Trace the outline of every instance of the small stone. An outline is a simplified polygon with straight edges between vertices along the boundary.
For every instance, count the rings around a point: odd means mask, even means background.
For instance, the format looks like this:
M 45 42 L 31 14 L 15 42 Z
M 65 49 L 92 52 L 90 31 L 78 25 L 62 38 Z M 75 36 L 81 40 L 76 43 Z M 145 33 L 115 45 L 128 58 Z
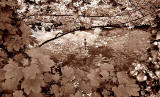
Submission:
M 130 71 L 130 74 L 133 76 L 137 76 L 138 75 L 138 71 L 134 70 L 135 71 Z
M 141 91 L 141 95 L 145 95 L 145 92 L 143 91 Z
M 160 32 L 158 32 L 156 38 L 156 40 L 160 39 Z
M 155 34 L 158 32 L 156 30 L 151 30 L 153 31 L 150 33 Z
M 148 72 L 149 76 L 153 79 L 156 78 L 155 74 L 151 71 Z
M 148 61 L 152 61 L 152 58 L 151 57 L 147 58 L 150 60 Z
M 147 80 L 147 76 L 141 73 L 139 75 L 138 73 L 137 80 L 140 82 L 142 82 Z
M 155 69 L 159 69 L 160 67 L 157 63 L 154 67 Z
M 151 87 L 149 86 L 144 90 L 149 91 L 151 91 Z
M 160 48 L 160 42 L 158 42 L 158 48 Z
M 158 41 L 156 41 L 152 44 L 157 45 L 158 45 Z
M 155 73 L 156 74 L 159 79 L 160 77 L 160 70 L 156 70 Z
M 99 28 L 95 28 L 94 31 L 95 34 L 98 35 L 99 35 L 99 34 L 102 30 Z

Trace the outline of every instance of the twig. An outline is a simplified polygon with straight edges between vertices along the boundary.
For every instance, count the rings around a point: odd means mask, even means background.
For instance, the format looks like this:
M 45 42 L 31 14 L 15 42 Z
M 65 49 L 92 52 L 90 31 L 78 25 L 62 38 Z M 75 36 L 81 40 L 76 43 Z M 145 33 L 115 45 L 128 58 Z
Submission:
M 90 29 L 100 27 L 98 28 L 112 27 L 116 28 L 127 27 L 124 25 L 130 22 L 133 22 L 143 18 L 149 15 L 152 15 L 150 14 L 148 14 L 143 17 L 138 18 L 124 23 L 111 25 L 107 25 L 97 26 L 93 26 L 89 28 L 81 27 L 78 28 L 80 29 L 75 29 L 71 31 L 63 33 L 57 33 L 61 35 L 56 35 L 55 37 L 48 40 L 47 40 L 38 46 L 40 47 L 49 42 L 59 38 L 67 34 L 72 33 L 76 31 L 89 30 Z M 153 14 L 155 13 L 151 13 Z
M 67 34 L 72 33 L 76 31 L 89 30 L 90 29 L 100 27 L 98 28 L 112 27 L 117 28 L 126 27 L 126 25 L 125 24 L 139 20 L 149 15 L 152 15 L 156 13 L 156 10 L 155 12 L 147 14 L 142 17 L 140 17 L 136 19 L 122 23 L 118 24 L 108 25 L 104 25 L 100 26 L 102 25 L 98 26 L 91 26 L 90 28 L 80 27 L 77 29 L 75 29 L 71 31 L 63 33 L 58 33 L 55 37 L 48 40 L 47 40 L 38 46 L 40 47 L 49 42 L 59 38 Z
M 70 31 L 72 32 L 67 32 L 57 36 L 57 34 L 55 37 L 48 40 L 39 45 L 39 47 L 40 47 L 47 43 L 51 41 L 59 38 L 67 34 L 74 32 L 75 31 Z
M 71 17 L 75 15 L 70 14 L 58 14 L 60 15 L 54 14 L 33 14 L 28 16 L 27 16 L 24 18 L 35 16 L 47 16 L 60 17 Z M 77 16 L 84 17 L 108 17 L 112 18 L 110 17 L 122 16 L 120 15 L 124 12 L 120 13 L 114 16 L 98 15 L 79 15 Z M 141 8 L 138 9 L 137 7 L 137 9 L 132 11 L 131 13 L 135 13 L 137 11 L 141 10 Z

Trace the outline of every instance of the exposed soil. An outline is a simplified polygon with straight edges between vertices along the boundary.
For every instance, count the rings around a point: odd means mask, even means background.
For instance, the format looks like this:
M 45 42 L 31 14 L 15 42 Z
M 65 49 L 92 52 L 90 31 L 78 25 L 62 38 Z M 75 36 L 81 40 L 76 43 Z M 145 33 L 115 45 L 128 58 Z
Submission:
M 46 46 L 50 50 L 55 53 L 56 51 L 57 55 L 57 57 L 55 54 L 55 59 L 60 61 L 61 59 L 63 60 L 65 56 L 68 57 L 64 60 L 67 60 L 62 64 L 64 65 L 66 64 L 76 66 L 88 67 L 92 66 L 94 61 L 96 58 L 96 56 L 102 55 L 108 63 L 112 63 L 117 69 L 118 70 L 128 70 L 129 66 L 127 66 L 131 64 L 134 62 L 143 62 L 148 59 L 148 54 L 147 50 L 150 46 L 150 39 L 151 35 L 150 32 L 149 32 L 142 30 L 136 29 L 116 28 L 117 29 L 107 30 L 103 30 L 97 34 L 92 30 L 82 33 L 84 32 L 79 33 L 77 32 L 74 34 L 70 34 L 65 36 L 60 39 L 56 40 L 51 43 L 53 45 L 52 47 Z M 86 34 L 86 36 L 85 37 L 81 37 L 81 33 Z M 80 40 L 75 40 L 69 37 L 74 37 L 78 39 Z M 85 43 L 84 38 L 86 38 L 86 50 L 85 47 Z M 96 36 L 95 40 L 94 37 L 92 39 L 92 35 Z M 61 42 L 61 44 L 57 43 Z M 54 45 L 57 44 L 59 45 Z M 73 48 L 68 48 L 71 47 Z

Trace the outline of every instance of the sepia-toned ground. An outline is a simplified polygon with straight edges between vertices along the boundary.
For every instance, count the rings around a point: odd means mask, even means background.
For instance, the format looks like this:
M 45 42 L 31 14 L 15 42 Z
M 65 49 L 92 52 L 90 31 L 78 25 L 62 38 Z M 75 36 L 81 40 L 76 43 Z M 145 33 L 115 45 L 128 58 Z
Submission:
M 157 0 L 79 0 L 0 0 L 0 97 L 160 97 L 160 55 L 159 51 L 160 45 L 160 34 L 159 32 L 160 22 L 159 8 L 160 2 Z
M 71 55 L 70 59 L 66 60 L 71 64 L 68 65 L 79 66 L 90 66 L 90 61 L 92 61 L 97 58 L 95 57 L 101 55 L 99 56 L 105 57 L 105 61 L 106 60 L 110 63 L 114 64 L 114 66 L 121 70 L 128 70 L 128 69 L 132 63 L 137 62 L 144 62 L 147 60 L 148 56 L 148 52 L 147 50 L 150 46 L 150 41 L 151 35 L 149 31 L 145 30 L 136 29 L 118 28 L 113 28 L 102 30 L 98 28 L 96 28 L 96 29 L 84 31 L 77 31 L 73 34 L 69 34 L 65 36 L 53 41 L 48 44 L 50 45 L 44 46 L 44 47 L 57 54 L 55 57 L 56 58 L 60 61 L 60 60 L 64 60 L 69 55 Z M 73 60 L 79 60 L 79 58 L 81 58 L 86 61 L 85 63 L 72 63 Z M 50 33 L 47 35 L 51 37 L 46 37 L 46 39 L 53 37 L 54 37 L 54 32 L 51 33 L 53 34 Z M 38 41 L 42 42 L 46 40 L 44 38 L 44 40 L 38 36 Z M 42 37 L 44 37 L 43 34 Z
M 96 28 L 95 29 L 82 31 L 77 31 L 73 33 L 69 34 L 68 34 L 49 43 L 41 47 L 49 49 L 52 53 L 54 53 L 51 58 L 56 62 L 60 63 L 60 66 L 68 67 L 68 66 L 79 70 L 80 68 L 80 71 L 76 71 L 78 75 L 75 74 L 75 80 L 79 80 L 78 87 L 87 93 L 91 93 L 91 97 L 94 95 L 94 97 L 99 97 L 97 94 L 97 96 L 90 92 L 90 89 L 94 89 L 91 87 L 95 87 L 99 86 L 99 82 L 101 83 L 100 88 L 101 86 L 104 93 L 104 87 L 107 89 L 112 89 L 113 92 L 115 97 L 129 97 L 129 95 L 133 95 L 138 96 L 137 91 L 139 91 L 139 87 L 135 84 L 135 80 L 127 77 L 129 75 L 125 75 L 128 71 L 128 73 L 136 68 L 142 68 L 140 67 L 136 67 L 132 64 L 143 64 L 147 65 L 147 61 L 149 57 L 148 49 L 151 47 L 150 41 L 151 37 L 151 34 L 149 30 L 143 29 L 139 29 L 117 28 L 108 28 L 104 29 Z M 38 41 L 41 42 L 45 41 L 46 39 L 51 38 L 55 36 L 57 32 L 48 32 L 50 33 L 46 33 L 46 38 L 42 35 L 37 36 Z M 101 77 L 107 81 L 112 81 L 114 84 L 117 78 L 119 83 L 118 88 L 113 85 L 111 84 L 113 83 L 101 84 L 104 82 L 98 77 L 100 76 Z M 90 80 L 91 84 L 87 82 L 85 87 L 84 85 L 85 76 L 79 75 L 79 73 L 85 73 L 90 71 L 91 75 L 87 73 L 87 76 Z M 136 79 L 141 82 L 146 81 L 146 76 L 140 73 L 138 78 Z M 130 84 L 128 85 L 130 86 L 121 87 L 121 79 L 126 84 Z M 111 96 L 106 96 L 108 95 L 112 95 L 112 93 L 110 92 L 105 91 L 106 94 L 102 94 L 107 97 L 113 97 Z M 99 72 L 99 68 L 101 68 L 100 70 L 100 74 L 98 72 Z M 108 70 L 114 70 L 111 72 Z M 107 71 L 108 72 L 109 72 L 109 77 L 108 75 Z M 129 88 L 130 92 L 127 90 Z M 89 96 L 85 96 L 83 97 L 87 97 Z M 97 73 L 100 75 L 98 76 Z M 130 85 L 133 85 L 133 87 L 131 86 Z M 44 38 L 39 38 L 42 37 Z

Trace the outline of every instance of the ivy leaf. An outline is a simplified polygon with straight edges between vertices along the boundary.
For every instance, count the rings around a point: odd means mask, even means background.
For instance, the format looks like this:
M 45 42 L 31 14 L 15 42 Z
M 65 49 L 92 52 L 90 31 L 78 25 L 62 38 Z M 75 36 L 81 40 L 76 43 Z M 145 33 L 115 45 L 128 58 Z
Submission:
M 53 75 L 50 73 L 45 73 L 44 76 L 44 81 L 47 82 L 51 82 L 53 79 Z
M 138 90 L 139 91 L 140 90 L 139 86 L 136 84 L 131 84 L 129 85 L 126 86 L 127 93 L 128 91 L 129 96 L 139 96 Z
M 39 67 L 41 72 L 47 72 L 51 70 L 51 66 L 52 68 L 55 64 L 54 61 L 51 60 L 49 55 L 43 55 L 43 56 L 39 58 L 39 63 L 40 61 Z
M 22 37 L 23 37 L 22 40 L 24 44 L 24 45 L 28 47 L 30 45 L 28 44 L 35 45 L 32 43 L 36 42 L 33 38 L 32 36 L 31 38 L 32 33 L 31 28 L 30 28 L 23 22 L 21 22 L 20 30 L 23 32 Z
M 82 97 L 82 95 L 79 91 L 74 94 L 76 95 L 71 94 L 70 97 Z
M 17 27 L 13 26 L 10 24 L 4 24 L 4 27 L 7 28 L 8 32 L 13 35 L 16 35 L 17 31 Z
M 74 73 L 74 72 L 73 68 L 66 66 L 64 67 L 62 67 L 62 75 L 63 73 L 64 77 L 69 78 L 73 77 Z
M 101 64 L 100 67 L 101 70 L 113 71 L 114 69 L 113 65 L 112 64 L 104 63 L 105 64 Z
M 32 30 L 28 27 L 30 26 L 28 26 L 23 22 L 21 22 L 20 30 L 24 32 L 23 35 L 29 35 L 27 37 L 32 34 L 31 31 Z
M 6 67 L 2 68 L 6 71 L 5 76 L 6 79 L 15 78 L 18 80 L 19 80 L 23 77 L 22 68 L 23 67 L 18 67 L 18 63 L 15 62 L 11 59 L 10 59 L 8 64 L 4 66 Z
M 9 36 L 5 38 L 5 43 L 4 44 L 7 48 L 7 49 L 9 52 L 18 51 L 21 49 L 19 48 L 23 48 L 23 43 L 22 38 L 18 35 L 7 35 Z
M 96 70 L 92 70 L 92 68 L 89 74 L 87 74 L 87 76 L 90 81 L 91 86 L 96 87 L 98 87 L 100 83 L 100 81 L 98 77 L 97 71 Z
M 38 67 L 38 65 L 34 64 L 30 65 L 29 67 L 25 67 L 23 70 L 24 76 L 26 79 L 35 79 L 36 75 L 36 74 L 40 73 L 40 71 Z
M 123 72 L 118 72 L 117 75 L 118 80 L 119 84 L 133 84 L 137 81 L 136 80 L 129 78 L 129 77 L 126 72 L 125 72 L 121 71 Z
M 112 89 L 117 96 L 122 97 L 120 96 L 125 97 L 136 96 L 140 96 L 139 95 L 138 91 L 140 90 L 139 86 L 136 84 L 136 80 L 134 79 L 129 78 L 129 77 L 126 73 L 126 72 L 121 71 L 123 72 L 118 72 L 117 75 L 118 81 L 120 85 L 117 87 L 113 87 Z
M 103 79 L 108 80 L 109 76 L 109 72 L 105 70 L 103 70 L 99 73 L 103 76 Z
M 75 89 L 74 84 L 67 82 L 69 83 L 65 83 L 60 89 L 61 92 L 65 95 L 71 94 L 75 93 Z M 69 87 L 69 88 L 68 89 L 68 87 Z
M 37 75 L 35 79 L 26 79 L 22 82 L 21 87 L 21 88 L 25 90 L 23 91 L 27 94 L 30 94 L 31 92 L 36 93 L 40 93 L 41 91 L 41 86 L 44 86 L 43 76 L 41 75 Z
M 0 49 L 0 57 L 6 59 L 8 58 L 8 56 L 4 50 Z M 0 41 L 1 41 L 1 37 L 0 36 Z M 0 31 L 0 33 L 1 33 L 1 32 Z M 0 43 L 1 43 L 1 42 L 0 42 Z
M 123 86 L 125 85 L 120 85 L 117 87 L 113 87 L 112 89 L 114 92 L 116 96 L 121 97 L 129 97 L 134 96 L 138 97 L 139 95 L 138 90 L 139 92 L 139 86 L 135 84 L 131 84 L 133 85 L 129 85 Z
M 19 83 L 19 82 L 16 78 L 12 78 L 10 79 L 6 79 L 4 83 L 2 83 L 2 88 L 5 90 L 13 90 L 17 89 L 17 87 Z
M 38 58 L 44 56 L 42 55 L 46 55 L 44 53 L 44 49 L 40 48 L 33 48 L 31 49 L 26 52 L 30 57 L 38 59 Z
M 17 5 L 17 1 L 15 0 L 9 0 L 5 1 L 7 0 L 2 0 L 0 3 L 0 5 L 3 5 L 3 7 L 8 6 L 16 7 Z
M 31 62 L 38 65 L 41 72 L 47 72 L 51 70 L 50 68 L 55 65 L 54 61 L 51 60 L 49 54 L 44 51 L 44 49 L 38 48 L 34 48 L 28 51 L 27 52 L 28 55 L 32 57 L 34 61 Z
M 12 94 L 4 94 L 3 97 L 13 97 Z
M 111 94 L 110 91 L 106 90 L 108 89 L 103 89 L 103 92 L 102 93 L 104 97 L 107 97 Z
M 1 69 L 0 70 L 0 81 L 4 80 L 5 78 L 5 70 Z
M 51 94 L 55 94 L 55 97 L 59 97 L 60 95 L 60 93 L 58 85 L 52 85 L 50 90 L 51 92 Z
M 23 58 L 22 62 L 23 66 L 28 66 L 29 64 L 29 60 L 24 58 Z
M 127 91 L 123 85 L 121 85 L 117 87 L 113 87 L 112 89 L 114 92 L 116 96 L 117 97 L 129 97 L 128 93 L 127 92 Z
M 40 93 L 35 93 L 31 92 L 29 96 L 30 97 L 45 97 Z
M 5 9 L 4 11 L 1 7 L 0 12 L 0 21 L 4 24 L 3 22 L 7 22 L 6 21 L 10 23 L 12 21 L 9 17 L 11 16 L 12 12 L 6 8 Z M 0 2 L 0 5 L 5 3 Z M 1 27 L 3 27 L 2 25 Z
M 23 91 L 19 90 L 16 90 L 15 92 L 14 90 L 13 97 L 26 97 L 23 95 Z
M 95 92 L 92 94 L 92 97 L 101 97 L 99 93 Z M 118 95 L 118 97 L 119 97 L 119 96 Z
M 60 77 L 58 73 L 57 72 L 54 76 L 53 74 L 53 79 L 56 83 L 57 82 L 60 80 Z

